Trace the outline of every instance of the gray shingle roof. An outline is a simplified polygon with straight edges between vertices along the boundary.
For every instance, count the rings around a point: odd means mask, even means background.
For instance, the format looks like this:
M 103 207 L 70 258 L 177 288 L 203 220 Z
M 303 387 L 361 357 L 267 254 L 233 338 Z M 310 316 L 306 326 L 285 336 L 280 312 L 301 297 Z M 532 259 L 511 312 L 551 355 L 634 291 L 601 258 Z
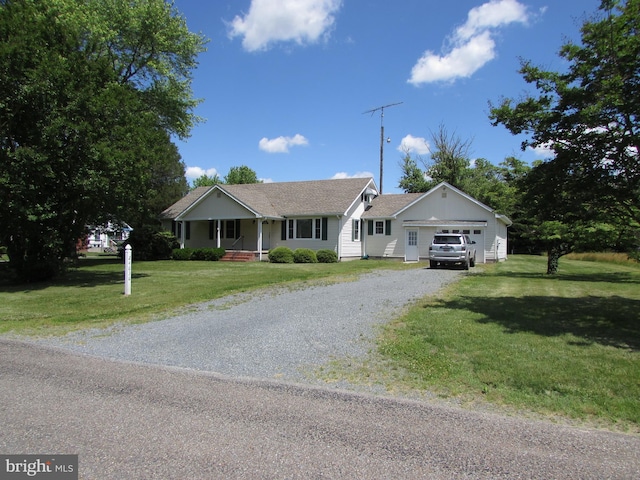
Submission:
M 362 218 L 388 218 L 393 216 L 398 212 L 425 194 L 426 193 L 409 193 L 405 194 L 387 194 L 381 195 L 373 199 L 371 206 L 362 216 Z
M 159 220 L 168 219 L 173 219 L 186 210 L 191 205 L 204 195 L 208 191 L 214 187 L 197 187 L 175 203 L 163 211 L 159 216 Z
M 347 179 L 249 184 L 229 185 L 217 185 L 218 188 L 260 215 L 270 217 L 281 217 L 309 215 L 343 215 L 371 182 L 372 178 L 353 178 Z M 191 192 L 185 197 L 164 211 L 160 216 L 165 219 L 175 218 L 203 196 L 211 187 L 201 187 Z M 201 192 L 200 188 L 206 189 Z

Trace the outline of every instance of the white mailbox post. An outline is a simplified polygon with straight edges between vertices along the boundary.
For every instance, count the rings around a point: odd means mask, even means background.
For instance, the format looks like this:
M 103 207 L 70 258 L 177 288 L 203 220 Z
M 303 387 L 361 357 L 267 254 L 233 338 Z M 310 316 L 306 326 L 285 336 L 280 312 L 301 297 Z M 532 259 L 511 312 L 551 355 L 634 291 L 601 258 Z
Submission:
M 132 256 L 132 248 L 130 245 L 126 245 L 124 258 L 125 260 L 125 279 L 124 295 L 131 295 L 131 278 Z

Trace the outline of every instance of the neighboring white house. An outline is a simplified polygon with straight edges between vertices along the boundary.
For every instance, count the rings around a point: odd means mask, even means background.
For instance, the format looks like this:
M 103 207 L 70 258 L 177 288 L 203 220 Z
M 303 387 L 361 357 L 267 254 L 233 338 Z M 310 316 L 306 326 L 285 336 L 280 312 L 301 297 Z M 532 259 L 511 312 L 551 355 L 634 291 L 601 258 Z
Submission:
M 108 222 L 102 225 L 90 226 L 86 242 L 87 242 L 86 247 L 90 248 L 109 249 L 114 249 L 117 247 L 117 243 L 128 239 L 130 233 L 133 229 L 126 223 L 118 223 Z
M 280 246 L 292 248 L 328 249 L 336 251 L 340 260 L 367 257 L 394 258 L 411 261 L 428 258 L 428 246 L 435 231 L 447 230 L 468 233 L 478 244 L 477 263 L 507 259 L 506 230 L 511 221 L 445 182 L 426 193 L 416 194 L 379 195 L 372 177 L 330 180 L 232 185 L 216 185 L 212 187 L 198 187 L 159 215 L 164 229 L 174 232 L 182 247 L 222 247 L 228 250 L 254 251 L 259 260 L 270 249 Z

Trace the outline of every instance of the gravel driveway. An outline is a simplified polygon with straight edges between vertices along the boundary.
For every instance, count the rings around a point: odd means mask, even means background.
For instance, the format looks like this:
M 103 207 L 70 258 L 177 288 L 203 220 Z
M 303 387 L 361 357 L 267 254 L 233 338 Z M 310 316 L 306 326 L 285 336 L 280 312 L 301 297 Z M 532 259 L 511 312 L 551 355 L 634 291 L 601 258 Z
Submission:
M 139 325 L 120 325 L 105 329 L 95 329 L 72 333 L 62 337 L 41 338 L 37 342 L 103 357 L 189 368 L 243 377 L 277 378 L 293 381 L 305 380 L 305 373 L 337 357 L 364 355 L 371 347 L 377 327 L 397 316 L 405 306 L 436 291 L 465 274 L 460 271 L 417 268 L 402 271 L 380 270 L 360 276 L 357 280 L 325 285 L 282 287 L 235 295 L 188 307 L 180 316 Z

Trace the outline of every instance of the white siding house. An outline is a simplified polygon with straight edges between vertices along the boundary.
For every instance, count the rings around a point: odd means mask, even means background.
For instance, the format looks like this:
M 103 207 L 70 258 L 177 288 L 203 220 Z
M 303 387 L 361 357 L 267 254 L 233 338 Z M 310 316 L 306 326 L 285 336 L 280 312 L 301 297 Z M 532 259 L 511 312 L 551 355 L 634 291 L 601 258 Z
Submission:
M 233 185 L 219 185 L 196 188 L 185 197 L 164 211 L 160 216 L 164 229 L 173 231 L 183 247 L 222 247 L 228 250 L 254 251 L 261 260 L 264 252 L 279 246 L 286 246 L 294 250 L 298 248 L 327 249 L 336 251 L 340 259 L 360 258 L 362 254 L 360 238 L 353 231 L 360 228 L 360 216 L 371 198 L 378 193 L 372 178 L 354 178 L 333 180 Z
M 477 243 L 477 263 L 505 260 L 507 253 L 507 227 L 511 224 L 510 220 L 447 183 L 442 183 L 425 193 L 379 195 L 372 177 L 333 180 L 235 185 L 219 185 L 197 188 L 163 212 L 160 218 L 165 229 L 174 232 L 183 247 L 222 247 L 228 250 L 253 251 L 260 260 L 269 249 L 284 245 L 292 249 L 302 248 L 335 250 L 339 259 L 374 258 L 392 258 L 408 261 L 427 259 L 429 245 L 436 230 L 466 233 Z

